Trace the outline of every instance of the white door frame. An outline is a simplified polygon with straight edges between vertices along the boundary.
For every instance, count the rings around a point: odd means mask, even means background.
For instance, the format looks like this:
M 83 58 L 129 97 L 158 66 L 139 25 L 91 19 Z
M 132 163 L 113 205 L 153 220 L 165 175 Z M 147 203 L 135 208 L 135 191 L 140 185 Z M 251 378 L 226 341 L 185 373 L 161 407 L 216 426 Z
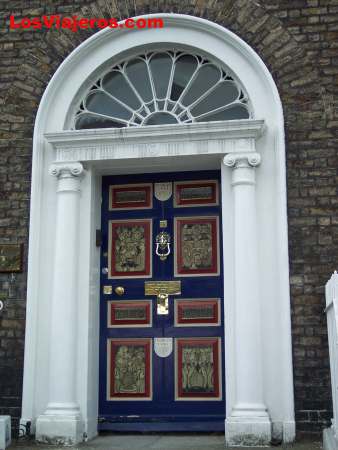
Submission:
M 27 305 L 22 422 L 32 421 L 39 439 L 47 442 L 74 443 L 95 436 L 97 430 L 99 303 L 99 253 L 95 245 L 95 230 L 100 228 L 100 177 L 105 174 L 141 173 L 159 171 L 221 169 L 224 259 L 226 379 L 226 442 L 230 445 L 255 445 L 268 443 L 272 436 L 291 443 L 295 434 L 291 345 L 284 134 L 282 108 L 276 87 L 270 74 L 256 53 L 233 33 L 208 21 L 185 15 L 161 14 L 165 21 L 165 30 L 102 30 L 80 45 L 61 65 L 48 86 L 39 107 L 34 134 Z M 178 45 L 212 56 L 228 67 L 246 89 L 256 119 L 202 124 L 160 126 L 111 130 L 66 131 L 74 104 L 87 86 L 114 56 L 139 51 L 151 45 Z

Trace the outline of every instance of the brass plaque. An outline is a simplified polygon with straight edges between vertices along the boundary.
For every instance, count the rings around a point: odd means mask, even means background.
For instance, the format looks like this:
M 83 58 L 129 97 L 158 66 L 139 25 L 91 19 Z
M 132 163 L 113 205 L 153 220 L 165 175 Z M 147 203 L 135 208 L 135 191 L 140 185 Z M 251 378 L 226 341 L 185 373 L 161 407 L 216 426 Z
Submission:
M 22 272 L 22 256 L 23 248 L 22 244 L 0 244 L 0 272 Z
M 106 295 L 110 295 L 113 293 L 113 289 L 112 286 L 106 285 L 104 286 L 103 287 L 103 294 Z
M 156 295 L 156 296 L 161 293 L 167 294 L 170 295 L 180 295 L 181 293 L 181 281 L 158 281 L 156 282 L 145 282 L 145 295 Z
M 167 225 L 167 220 L 160 220 L 160 228 L 165 228 L 169 225 Z

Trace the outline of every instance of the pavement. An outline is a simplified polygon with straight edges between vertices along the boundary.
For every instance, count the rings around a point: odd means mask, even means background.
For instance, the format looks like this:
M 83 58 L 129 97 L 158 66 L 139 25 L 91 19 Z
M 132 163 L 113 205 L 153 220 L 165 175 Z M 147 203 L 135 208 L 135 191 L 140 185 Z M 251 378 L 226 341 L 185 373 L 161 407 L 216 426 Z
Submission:
M 103 433 L 91 441 L 70 448 L 73 450 L 166 450 L 225 450 L 224 441 L 224 435 L 216 433 L 210 434 L 176 434 L 172 433 L 162 434 L 141 434 Z M 318 450 L 322 449 L 322 443 L 318 440 L 303 439 L 292 445 L 284 445 L 269 447 L 282 450 L 286 449 L 295 450 Z M 40 444 L 38 444 L 33 441 L 25 441 L 21 440 L 12 442 L 12 445 L 6 450 L 49 450 L 64 449 L 64 447 L 57 447 Z M 236 447 L 226 450 L 237 450 L 240 448 Z

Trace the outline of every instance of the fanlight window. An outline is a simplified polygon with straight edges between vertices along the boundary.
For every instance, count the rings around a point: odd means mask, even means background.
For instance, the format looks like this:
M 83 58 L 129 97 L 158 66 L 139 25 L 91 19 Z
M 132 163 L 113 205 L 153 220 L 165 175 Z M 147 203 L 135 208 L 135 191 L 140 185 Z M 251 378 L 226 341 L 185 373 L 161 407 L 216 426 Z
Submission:
M 248 106 L 248 98 L 234 78 L 219 66 L 198 55 L 172 51 L 163 51 L 143 54 L 132 58 L 115 66 L 97 80 L 87 93 L 75 116 L 75 129 L 112 128 L 166 124 L 172 124 L 215 121 L 222 120 L 245 119 L 250 117 Z

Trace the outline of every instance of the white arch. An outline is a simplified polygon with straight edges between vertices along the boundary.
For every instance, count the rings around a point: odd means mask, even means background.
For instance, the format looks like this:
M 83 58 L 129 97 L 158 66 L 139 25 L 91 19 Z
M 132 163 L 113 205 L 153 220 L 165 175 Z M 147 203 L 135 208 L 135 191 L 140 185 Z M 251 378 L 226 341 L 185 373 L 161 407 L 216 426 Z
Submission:
M 50 322 L 50 289 L 53 269 L 56 201 L 55 182 L 48 174 L 49 165 L 57 158 L 62 158 L 67 152 L 57 152 L 58 148 L 69 148 L 75 136 L 63 131 L 77 92 L 105 66 L 115 56 L 132 54 L 148 46 L 183 46 L 211 55 L 229 67 L 245 88 L 249 96 L 256 119 L 264 120 L 265 132 L 256 142 L 256 149 L 262 156 L 262 165 L 257 171 L 257 211 L 261 297 L 261 315 L 264 319 L 261 331 L 264 380 L 264 395 L 271 419 L 273 435 L 289 443 L 294 437 L 294 417 L 288 262 L 284 125 L 281 101 L 272 77 L 262 60 L 245 42 L 227 29 L 209 21 L 191 16 L 174 14 L 155 14 L 147 17 L 162 17 L 165 22 L 164 29 L 118 30 L 105 29 L 93 35 L 74 50 L 62 63 L 49 83 L 40 103 L 34 131 L 29 250 L 28 284 L 22 421 L 32 420 L 34 426 L 36 418 L 44 412 L 47 404 L 49 347 L 48 333 Z M 76 273 L 79 285 L 78 293 L 79 321 L 76 333 L 78 353 L 77 368 L 77 396 L 84 422 L 84 430 L 90 438 L 96 433 L 97 371 L 97 358 L 95 354 L 98 329 L 97 301 L 98 289 L 98 253 L 93 244 L 93 231 L 100 226 L 94 213 L 100 198 L 99 176 L 104 167 L 116 172 L 141 171 L 153 164 L 155 170 L 171 170 L 178 169 L 188 163 L 192 169 L 220 167 L 220 151 L 209 148 L 205 155 L 199 150 L 199 157 L 186 159 L 178 153 L 176 159 L 172 157 L 176 150 L 171 149 L 165 154 L 146 146 L 156 141 L 156 129 L 163 135 L 164 128 L 154 128 L 152 135 L 143 132 L 127 135 L 125 131 L 104 132 L 100 139 L 105 148 L 115 142 L 101 167 L 98 157 L 94 162 L 92 156 L 80 160 L 87 161 L 87 174 L 82 183 L 82 190 L 79 234 L 84 246 L 80 250 L 80 264 Z M 228 416 L 233 405 L 235 376 L 233 372 L 234 340 L 231 319 L 233 315 L 233 261 L 230 256 L 223 261 L 229 301 L 226 312 L 226 365 L 227 375 L 226 396 Z M 234 143 L 228 139 L 234 135 L 240 147 L 250 135 L 250 125 L 248 121 L 235 127 L 224 125 L 217 127 L 210 126 L 202 132 L 210 133 L 214 145 L 224 138 L 224 154 Z M 223 167 L 223 201 L 232 207 L 230 172 Z M 232 248 L 231 219 L 224 224 L 224 247 Z M 86 139 L 92 143 L 94 132 L 76 134 L 77 151 L 85 145 Z M 179 126 L 174 125 L 167 138 L 172 140 L 180 134 Z M 144 145 L 139 155 L 135 154 L 135 141 L 142 141 Z M 194 129 L 186 127 L 186 137 Z M 131 147 L 123 147 L 128 140 L 132 143 Z

